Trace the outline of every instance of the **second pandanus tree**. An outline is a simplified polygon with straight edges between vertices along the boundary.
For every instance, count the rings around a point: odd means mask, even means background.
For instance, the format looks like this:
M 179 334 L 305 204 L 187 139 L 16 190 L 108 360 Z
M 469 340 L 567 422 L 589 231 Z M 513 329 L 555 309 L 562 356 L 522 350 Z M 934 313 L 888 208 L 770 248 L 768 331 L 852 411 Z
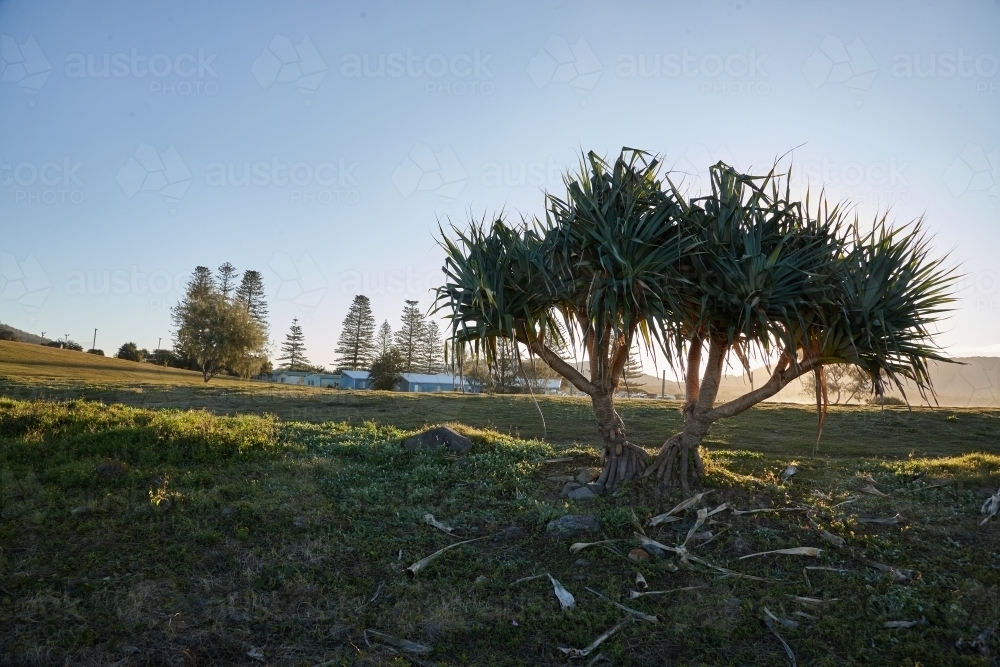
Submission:
M 686 388 L 682 430 L 668 439 L 643 474 L 687 490 L 705 474 L 699 448 L 714 422 L 736 415 L 769 398 L 802 375 L 814 372 L 818 416 L 817 445 L 828 407 L 823 368 L 831 364 L 854 364 L 870 377 L 877 396 L 892 386 L 904 393 L 907 381 L 924 397 L 932 391 L 928 362 L 948 361 L 933 342 L 934 325 L 949 311 L 956 274 L 935 257 L 919 222 L 893 228 L 882 214 L 866 230 L 843 206 L 831 206 L 821 197 L 815 208 L 792 197 L 787 182 L 773 171 L 760 177 L 741 174 L 721 162 L 710 169 L 711 193 L 687 201 L 675 190 L 675 199 L 683 209 L 678 218 L 682 233 L 693 240 L 693 251 L 684 255 L 678 267 L 673 291 L 677 357 L 682 359 Z M 749 374 L 751 358 L 763 359 L 771 367 L 767 382 L 732 400 L 716 404 L 726 362 L 741 365 Z
M 680 209 L 672 191 L 658 177 L 659 162 L 643 151 L 625 149 L 612 164 L 591 153 L 584 157 L 579 172 L 565 177 L 566 193 L 562 198 L 546 194 L 546 219 L 521 220 L 512 224 L 503 219 L 474 221 L 465 230 L 453 228 L 453 237 L 442 234 L 446 257 L 446 283 L 438 290 L 438 305 L 450 314 L 453 340 L 461 347 L 471 347 L 491 360 L 496 354 L 498 338 L 514 341 L 530 355 L 541 359 L 591 400 L 603 445 L 603 471 L 597 483 L 610 492 L 644 472 L 650 454 L 629 439 L 614 402 L 633 343 L 640 342 L 648 348 L 663 347 L 676 320 L 666 294 L 673 271 L 688 248 L 677 223 Z M 568 343 L 581 351 L 585 361 L 581 367 L 562 358 L 558 352 Z

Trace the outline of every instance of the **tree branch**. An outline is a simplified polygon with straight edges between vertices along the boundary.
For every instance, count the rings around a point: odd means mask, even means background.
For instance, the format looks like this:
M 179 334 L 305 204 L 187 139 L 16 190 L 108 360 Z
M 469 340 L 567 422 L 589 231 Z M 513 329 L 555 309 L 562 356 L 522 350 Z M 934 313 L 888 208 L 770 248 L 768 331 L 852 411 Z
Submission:
M 592 396 L 597 392 L 597 387 L 572 365 L 563 360 L 558 354 L 545 345 L 543 341 L 537 338 L 529 341 L 523 334 L 518 336 L 520 342 L 525 343 L 533 353 L 537 355 L 551 368 L 562 376 L 582 392 Z
M 705 416 L 712 422 L 737 415 L 764 400 L 776 394 L 793 380 L 811 371 L 820 364 L 818 359 L 807 359 L 795 366 L 791 365 L 791 354 L 787 350 L 782 355 L 767 383 L 752 391 L 709 411 Z

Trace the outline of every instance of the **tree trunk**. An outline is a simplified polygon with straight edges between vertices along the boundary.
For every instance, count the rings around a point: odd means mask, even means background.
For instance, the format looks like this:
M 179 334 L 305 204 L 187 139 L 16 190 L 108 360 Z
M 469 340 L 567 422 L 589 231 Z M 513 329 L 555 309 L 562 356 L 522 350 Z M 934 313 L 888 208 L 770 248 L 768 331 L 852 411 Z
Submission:
M 627 440 L 623 423 L 614 406 L 613 395 L 600 393 L 591 397 L 598 423 L 598 428 L 604 442 L 604 449 L 602 455 L 603 469 L 597 483 L 603 487 L 603 491 L 610 493 L 617 491 L 623 483 L 641 476 L 645 470 L 649 456 L 645 450 Z

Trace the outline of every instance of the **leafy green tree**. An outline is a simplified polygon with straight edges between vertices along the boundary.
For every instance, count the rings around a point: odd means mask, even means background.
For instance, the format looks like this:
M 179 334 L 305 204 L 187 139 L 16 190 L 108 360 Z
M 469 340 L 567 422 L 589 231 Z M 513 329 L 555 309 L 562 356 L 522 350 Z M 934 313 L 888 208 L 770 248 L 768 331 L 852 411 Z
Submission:
M 197 267 L 188 285 L 184 298 L 171 310 L 176 329 L 174 351 L 178 357 L 189 361 L 202 372 L 205 383 L 221 372 L 237 367 L 253 375 L 251 366 L 266 362 L 267 330 L 258 322 L 235 300 L 226 298 L 213 279 L 210 271 L 204 267 Z
M 339 368 L 351 370 L 370 368 L 375 347 L 373 339 L 375 332 L 375 322 L 368 297 L 363 295 L 356 295 L 343 322 L 341 333 L 336 350 L 337 358 L 335 362 Z
M 105 356 L 104 350 L 93 348 L 87 350 L 87 354 L 92 354 L 98 356 Z
M 0 328 L 0 341 L 17 341 L 18 337 L 13 330 L 6 328 Z
M 418 300 L 406 300 L 401 319 L 400 328 L 396 331 L 394 336 L 396 349 L 400 352 L 403 362 L 403 368 L 401 372 L 418 372 L 420 365 L 421 344 L 424 338 L 426 319 L 418 307 Z
M 831 364 L 824 367 L 823 371 L 825 383 L 825 388 L 828 394 L 834 393 L 832 404 L 839 404 L 842 397 L 846 395 L 845 403 L 849 403 L 856 398 L 858 403 L 863 403 L 867 396 L 872 393 L 872 384 L 871 379 L 860 367 L 850 364 Z M 816 385 L 816 373 L 810 373 L 801 378 L 803 386 L 801 393 L 810 397 L 815 397 Z
M 454 238 L 444 238 L 446 284 L 438 290 L 438 306 L 450 310 L 452 339 L 494 355 L 498 339 L 517 340 L 591 398 L 604 446 L 604 469 L 598 481 L 608 492 L 641 475 L 654 475 L 662 482 L 688 488 L 705 473 L 698 448 L 714 422 L 743 412 L 808 372 L 817 374 L 820 435 L 825 409 L 823 366 L 836 363 L 855 364 L 871 378 L 875 393 L 881 395 L 889 382 L 901 390 L 907 379 L 923 394 L 931 390 L 928 361 L 946 361 L 930 333 L 953 301 L 954 274 L 935 258 L 919 223 L 893 228 L 882 215 L 869 230 L 848 216 L 847 209 L 820 201 L 815 209 L 791 197 L 787 182 L 773 171 L 761 176 L 741 174 L 721 162 L 710 168 L 710 193 L 690 198 L 659 176 L 659 162 L 646 153 L 625 148 L 612 165 L 588 153 L 578 175 L 567 175 L 565 199 L 547 195 L 545 220 L 474 222 L 465 231 L 453 227 Z M 645 450 L 629 441 L 613 400 L 633 344 L 637 339 L 651 349 L 654 344 L 686 375 L 682 431 L 667 439 L 651 464 Z M 715 405 L 725 360 L 731 354 L 745 366 L 752 355 L 774 360 L 769 381 L 734 400 Z M 589 377 L 559 358 L 548 341 L 557 336 L 557 322 L 581 345 L 589 362 Z
M 147 358 L 149 362 L 159 366 L 170 367 L 182 367 L 181 361 L 172 350 L 164 349 L 154 349 L 150 355 Z
M 145 350 L 141 349 L 133 342 L 127 342 L 121 346 L 115 355 L 116 358 L 138 362 L 142 362 L 149 353 Z
M 297 316 L 293 321 L 281 347 L 281 354 L 277 361 L 282 362 L 279 367 L 285 370 L 298 371 L 308 371 L 313 370 L 311 363 L 305 356 L 305 347 L 303 329 L 298 323 Z
M 394 347 L 384 353 L 377 356 L 372 364 L 369 376 L 371 380 L 373 389 L 380 390 L 393 390 L 401 378 L 401 374 L 404 370 L 404 360 L 399 350 Z

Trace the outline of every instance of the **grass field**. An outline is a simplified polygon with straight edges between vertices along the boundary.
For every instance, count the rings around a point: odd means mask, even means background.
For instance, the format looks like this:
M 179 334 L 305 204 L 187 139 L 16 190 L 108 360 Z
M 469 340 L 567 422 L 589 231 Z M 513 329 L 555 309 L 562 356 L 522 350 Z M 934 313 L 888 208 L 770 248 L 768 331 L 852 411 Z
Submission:
M 579 467 L 598 465 L 590 407 L 580 399 L 547 397 L 539 402 L 547 424 L 546 439 L 534 404 L 523 397 L 426 396 L 318 390 L 233 381 L 202 383 L 200 377 L 66 352 L 73 364 L 31 362 L 37 353 L 0 346 L 0 428 L 0 665 L 110 665 L 567 664 L 560 647 L 582 648 L 629 615 L 612 602 L 658 617 L 656 624 L 635 618 L 578 664 L 588 665 L 599 653 L 616 665 L 790 664 L 780 642 L 764 623 L 765 608 L 794 627 L 775 626 L 801 665 L 989 665 L 1000 644 L 992 635 L 984 641 L 987 655 L 968 643 L 1000 619 L 1000 542 L 997 524 L 979 525 L 979 506 L 1000 484 L 1000 411 L 839 409 L 832 412 L 817 459 L 809 458 L 816 417 L 801 406 L 764 405 L 714 429 L 707 448 L 709 494 L 698 507 L 785 508 L 798 511 L 712 515 L 705 527 L 714 537 L 688 549 L 701 563 L 669 558 L 637 565 L 626 558 L 637 530 L 666 545 L 681 544 L 695 521 L 695 507 L 681 513 L 681 521 L 650 528 L 645 520 L 674 506 L 683 497 L 639 483 L 615 498 L 568 502 L 559 491 Z M 621 407 L 632 436 L 652 450 L 679 424 L 675 403 L 634 399 Z M 399 441 L 410 432 L 438 423 L 451 423 L 475 440 L 469 455 L 403 451 Z M 549 521 L 569 513 L 595 515 L 602 531 L 582 541 L 618 540 L 570 554 L 571 539 L 555 539 L 544 529 Z M 483 539 L 451 549 L 411 580 L 401 570 L 444 546 L 477 536 Z M 576 597 L 575 609 L 563 612 L 548 579 L 517 580 L 549 572 Z M 740 559 L 755 552 L 800 546 L 821 547 L 820 556 L 769 555 Z M 703 588 L 629 599 L 639 571 L 652 589 Z M 425 645 L 431 652 L 409 655 L 367 629 Z M 454 538 L 423 523 L 426 512 L 456 528 Z M 821 528 L 847 541 L 840 550 L 822 539 Z M 778 475 L 792 462 L 801 470 L 785 484 Z M 868 564 L 869 560 L 897 568 L 895 577 Z M 891 621 L 918 621 L 912 628 L 885 628 Z M 901 514 L 891 526 L 864 522 Z M 872 481 L 885 497 L 862 492 Z

